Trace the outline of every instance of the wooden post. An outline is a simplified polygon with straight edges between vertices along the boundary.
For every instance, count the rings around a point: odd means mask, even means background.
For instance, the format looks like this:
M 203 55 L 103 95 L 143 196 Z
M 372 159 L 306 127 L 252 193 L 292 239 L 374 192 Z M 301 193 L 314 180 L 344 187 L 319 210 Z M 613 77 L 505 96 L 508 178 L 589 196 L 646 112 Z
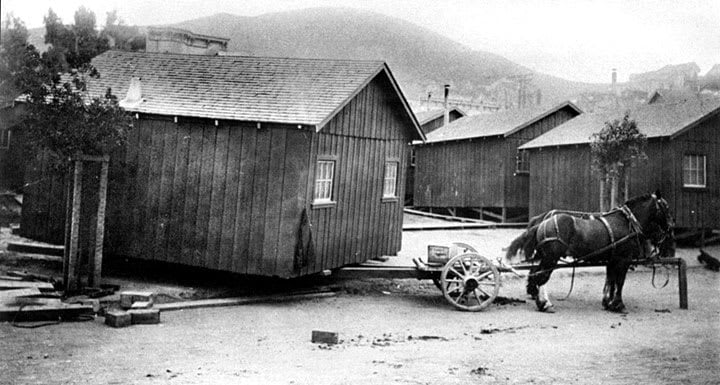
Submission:
M 686 271 L 687 270 L 686 263 L 682 258 L 678 258 L 678 274 L 679 296 L 679 303 L 680 309 L 688 310 L 687 280 Z
M 605 185 L 606 177 L 604 174 L 600 179 L 600 188 L 599 201 L 600 205 L 599 209 L 600 212 L 604 212 L 608 210 L 607 209 L 605 203 Z
M 88 286 L 99 287 L 101 282 L 102 261 L 103 257 L 104 229 L 105 215 L 107 191 L 109 162 L 109 157 L 105 156 L 101 162 L 101 169 L 98 193 L 98 203 L 95 239 L 95 248 L 93 253 L 91 262 L 92 270 L 92 274 L 89 278 Z
M 79 285 L 76 267 L 78 256 L 81 199 L 82 187 L 82 172 L 83 168 L 82 161 L 78 159 L 75 162 L 73 182 L 72 203 L 72 207 L 70 221 L 70 234 L 68 242 L 65 246 L 65 255 L 63 267 L 64 273 L 64 290 L 66 294 L 78 289 Z

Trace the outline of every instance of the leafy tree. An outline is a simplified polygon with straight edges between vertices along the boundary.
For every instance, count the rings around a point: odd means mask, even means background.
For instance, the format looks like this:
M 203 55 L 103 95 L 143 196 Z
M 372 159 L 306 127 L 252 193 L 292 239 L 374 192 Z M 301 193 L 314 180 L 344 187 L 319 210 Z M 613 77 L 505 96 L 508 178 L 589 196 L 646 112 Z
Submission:
M 608 200 L 607 181 L 610 185 L 609 194 L 610 207 L 616 207 L 619 200 L 619 181 L 624 180 L 623 193 L 624 199 L 628 199 L 629 181 L 629 170 L 635 161 L 646 158 L 645 150 L 647 141 L 647 137 L 638 130 L 636 122 L 631 120 L 628 111 L 621 120 L 608 121 L 601 131 L 592 135 L 591 149 L 593 162 L 593 169 L 600 174 L 601 186 L 601 210 L 607 210 L 605 204 Z
M 8 15 L 0 33 L 0 96 L 3 101 L 10 101 L 23 94 L 29 95 L 41 91 L 45 79 L 40 56 L 34 46 L 27 43 L 28 32 L 23 22 L 18 18 Z
M 118 49 L 129 51 L 135 51 L 144 50 L 146 46 L 145 36 L 142 34 L 137 26 L 127 26 L 122 19 L 117 14 L 117 10 L 112 11 L 107 13 L 106 19 L 106 23 L 101 34 L 106 37 L 109 42 L 113 42 L 110 45 Z
M 77 69 L 90 62 L 93 57 L 109 49 L 107 37 L 97 32 L 96 27 L 96 18 L 93 12 L 81 6 L 75 13 L 74 18 L 75 25 L 66 26 L 51 8 L 44 20 L 46 28 L 45 43 L 51 45 L 43 57 L 50 72 L 54 74 L 66 72 L 72 69 Z

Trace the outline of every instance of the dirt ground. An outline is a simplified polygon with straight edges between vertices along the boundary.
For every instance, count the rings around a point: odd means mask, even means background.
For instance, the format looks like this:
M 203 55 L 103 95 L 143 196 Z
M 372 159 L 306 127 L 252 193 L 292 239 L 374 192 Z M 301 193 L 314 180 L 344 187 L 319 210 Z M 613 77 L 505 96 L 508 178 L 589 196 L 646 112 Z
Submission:
M 493 305 L 479 314 L 457 311 L 448 305 L 430 281 L 368 279 L 339 282 L 329 278 L 306 282 L 302 286 L 331 285 L 338 289 L 337 296 L 303 301 L 163 312 L 160 325 L 137 325 L 117 330 L 104 325 L 101 317 L 89 322 L 76 322 L 31 329 L 16 329 L 8 323 L 0 323 L 0 384 L 469 384 L 719 384 L 720 371 L 720 275 L 696 265 L 697 249 L 682 249 L 677 253 L 688 261 L 689 310 L 678 309 L 677 271 L 670 271 L 670 283 L 658 290 L 651 285 L 651 271 L 642 267 L 629 274 L 624 294 L 629 313 L 624 315 L 602 311 L 600 304 L 604 275 L 602 269 L 591 269 L 577 272 L 572 296 L 562 301 L 570 286 L 570 271 L 556 271 L 548 286 L 558 312 L 554 314 L 537 313 L 532 302 Z M 401 256 L 390 258 L 387 264 L 406 265 L 412 256 L 424 255 L 428 244 L 461 241 L 476 245 L 491 259 L 499 255 L 519 229 L 405 232 Z M 149 281 L 120 276 L 107 278 L 127 288 L 150 288 L 176 296 L 212 296 L 226 288 L 177 280 Z M 18 259 L 3 251 L 0 241 L 0 269 L 23 267 L 51 273 L 57 266 Z M 525 301 L 523 280 L 505 274 L 499 295 Z M 338 332 L 342 343 L 332 346 L 310 343 L 311 330 Z M 659 271 L 655 282 L 665 280 L 665 271 Z M 709 248 L 713 255 L 720 256 L 720 247 Z

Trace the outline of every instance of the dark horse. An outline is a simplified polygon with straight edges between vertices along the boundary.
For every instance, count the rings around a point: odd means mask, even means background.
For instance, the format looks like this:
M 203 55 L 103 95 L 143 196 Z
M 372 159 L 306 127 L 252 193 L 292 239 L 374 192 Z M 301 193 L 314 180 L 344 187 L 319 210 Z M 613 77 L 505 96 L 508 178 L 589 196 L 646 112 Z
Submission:
M 577 262 L 603 262 L 606 266 L 606 279 L 602 304 L 605 309 L 622 313 L 625 309 L 622 299 L 622 291 L 627 271 L 634 259 L 643 259 L 652 256 L 654 247 L 661 258 L 674 257 L 675 245 L 673 230 L 673 221 L 667 202 L 657 193 L 632 198 L 622 206 L 607 213 L 593 214 L 559 211 L 552 211 L 535 218 L 527 230 L 512 242 L 507 251 L 506 259 L 510 260 L 519 250 L 523 248 L 526 260 L 540 260 L 539 265 L 528 275 L 528 287 L 537 293 L 536 304 L 540 311 L 552 311 L 552 306 L 544 286 L 548 281 L 552 272 L 560 258 L 571 257 Z

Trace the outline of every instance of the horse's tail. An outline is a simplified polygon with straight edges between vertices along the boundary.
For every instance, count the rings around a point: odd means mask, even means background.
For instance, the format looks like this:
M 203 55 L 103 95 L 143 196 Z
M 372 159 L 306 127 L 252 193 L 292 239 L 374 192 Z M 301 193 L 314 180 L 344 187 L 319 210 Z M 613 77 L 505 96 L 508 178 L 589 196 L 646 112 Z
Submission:
M 524 251 L 524 260 L 530 260 L 537 244 L 536 236 L 539 225 L 534 225 L 526 230 L 511 242 L 507 249 L 505 260 L 509 262 L 516 258 L 517 252 L 521 249 Z

